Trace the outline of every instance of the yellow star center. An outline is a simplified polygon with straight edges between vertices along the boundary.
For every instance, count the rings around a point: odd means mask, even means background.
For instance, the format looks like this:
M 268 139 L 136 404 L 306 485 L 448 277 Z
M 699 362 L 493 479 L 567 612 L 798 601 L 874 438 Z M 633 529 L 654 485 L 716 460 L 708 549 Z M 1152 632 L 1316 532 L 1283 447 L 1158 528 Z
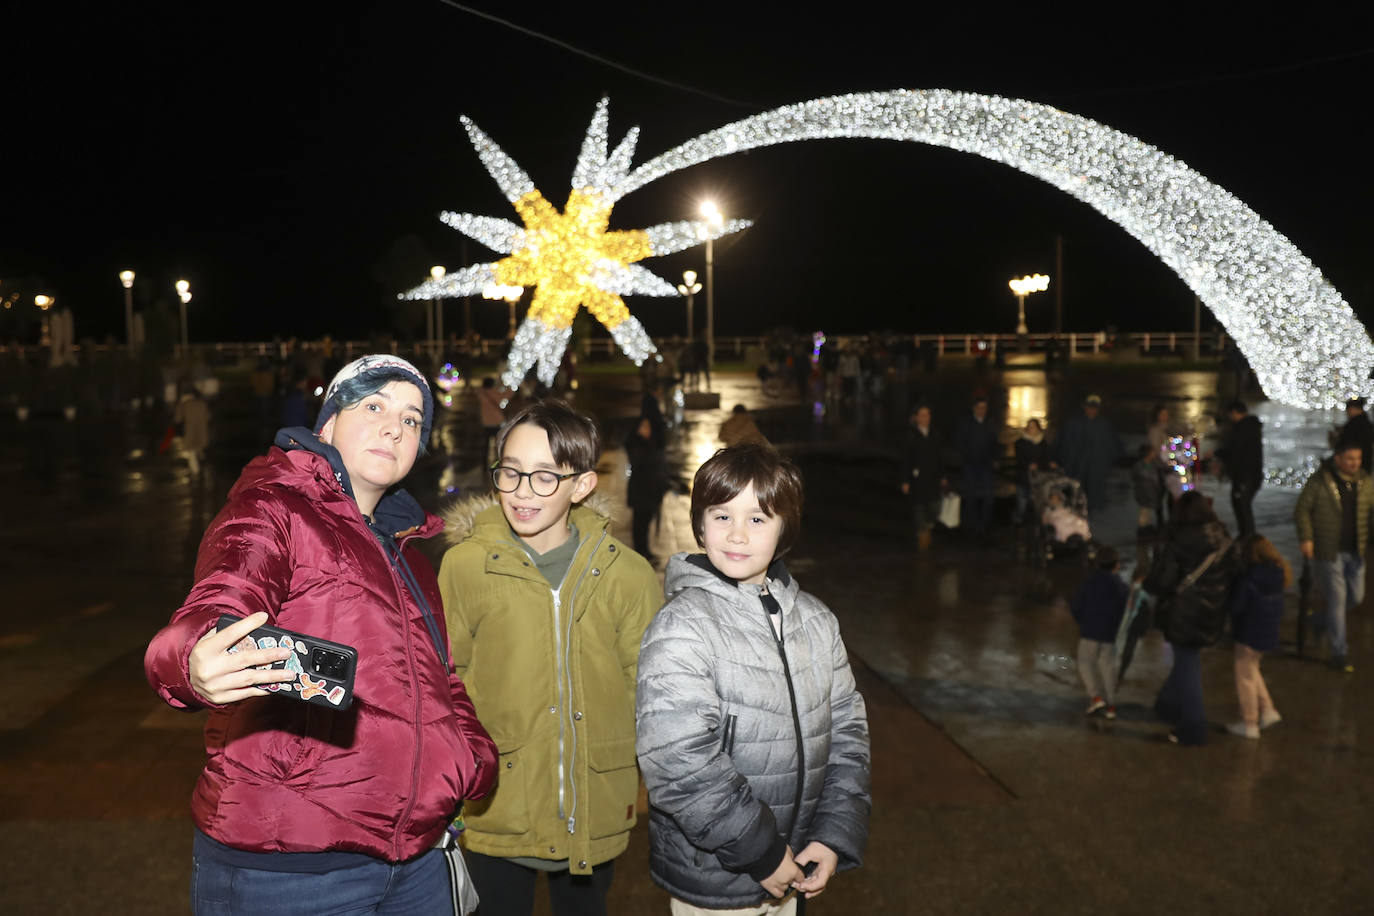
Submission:
M 631 316 L 620 296 L 599 286 L 618 268 L 652 255 L 648 234 L 640 230 L 607 232 L 612 205 L 590 190 L 574 190 L 570 194 L 565 212 L 560 213 L 534 189 L 513 203 L 525 225 L 524 245 L 493 265 L 497 283 L 536 287 L 528 317 L 542 321 L 549 328 L 568 328 L 582 304 L 607 328 L 613 328 Z

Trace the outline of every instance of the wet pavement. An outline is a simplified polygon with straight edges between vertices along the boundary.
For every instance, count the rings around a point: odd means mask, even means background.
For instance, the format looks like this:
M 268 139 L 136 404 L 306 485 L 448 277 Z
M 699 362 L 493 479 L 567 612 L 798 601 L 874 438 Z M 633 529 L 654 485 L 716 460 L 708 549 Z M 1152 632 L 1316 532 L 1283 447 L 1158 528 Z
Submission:
M 869 709 L 874 749 L 874 810 L 867 862 L 809 905 L 809 913 L 1098 913 L 1363 912 L 1374 889 L 1367 853 L 1374 838 L 1374 768 L 1359 731 L 1374 728 L 1367 696 L 1374 656 L 1374 624 L 1362 606 L 1349 621 L 1355 673 L 1345 677 L 1287 651 L 1265 660 L 1265 676 L 1285 721 L 1254 742 L 1219 732 L 1236 715 L 1228 648 L 1202 653 L 1208 713 L 1217 730 L 1205 748 L 1183 749 L 1167 744 L 1148 706 L 1170 663 L 1157 633 L 1146 638 L 1121 690 L 1117 723 L 1087 719 L 1072 656 L 1077 632 L 1065 606 L 1082 568 L 1060 562 L 1041 572 L 1025 562 L 1010 524 L 1010 498 L 1000 499 L 998 536 L 977 546 L 946 532 L 928 557 L 911 550 L 906 505 L 896 496 L 896 460 L 904 417 L 918 398 L 934 405 L 938 424 L 951 426 L 975 387 L 989 392 L 1009 445 L 1026 416 L 1050 416 L 1052 433 L 1086 392 L 1098 392 L 1128 447 L 1142 440 L 1149 407 L 1161 402 L 1196 429 L 1220 406 L 1212 373 L 1082 368 L 1054 381 L 1030 367 L 982 374 L 956 364 L 856 404 L 765 393 L 751 375 L 718 376 L 719 410 L 676 412 L 668 459 L 684 481 L 717 446 L 715 431 L 735 402 L 751 406 L 763 431 L 802 466 L 809 502 L 792 570 L 838 614 Z M 142 648 L 186 592 L 199 537 L 241 467 L 269 438 L 230 383 L 215 405 L 214 446 L 205 478 L 192 480 L 178 451 L 156 454 L 167 421 L 160 413 L 0 422 L 0 471 L 10 486 L 13 523 L 0 536 L 8 599 L 0 620 L 0 911 L 8 913 L 185 913 L 190 839 L 187 799 L 203 759 L 199 716 L 162 707 L 142 681 Z M 1260 405 L 1270 480 L 1255 502 L 1258 525 L 1290 559 L 1297 556 L 1290 518 L 1297 490 L 1279 484 L 1302 479 L 1338 415 Z M 437 447 L 413 472 L 409 488 L 430 507 L 481 485 L 482 444 L 470 393 L 460 390 Z M 602 422 L 607 444 L 600 487 L 623 504 L 624 458 L 618 448 L 640 404 L 635 376 L 586 375 L 575 402 Z M 617 867 L 612 913 L 666 913 L 666 897 L 648 882 L 643 825 Z M 1134 555 L 1135 513 L 1124 468 L 1113 474 L 1109 509 L 1094 520 L 1096 537 Z M 652 547 L 659 556 L 692 547 L 684 497 L 670 496 Z M 1208 477 L 1201 484 L 1230 524 L 1226 485 Z M 1296 597 L 1292 595 L 1284 633 L 1291 641 Z M 628 541 L 628 510 L 617 524 Z

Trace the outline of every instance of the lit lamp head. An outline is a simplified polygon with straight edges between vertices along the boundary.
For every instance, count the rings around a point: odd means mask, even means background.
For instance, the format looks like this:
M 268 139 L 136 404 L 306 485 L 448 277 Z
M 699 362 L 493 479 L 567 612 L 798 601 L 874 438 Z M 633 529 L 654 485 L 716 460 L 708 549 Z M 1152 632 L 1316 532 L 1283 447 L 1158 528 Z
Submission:
M 446 274 L 446 267 L 435 265 L 430 270 L 430 274 L 433 280 L 437 281 L 443 278 Z
M 683 272 L 683 283 L 676 286 L 679 293 L 684 296 L 693 295 L 702 289 L 701 284 L 697 282 L 697 273 L 692 270 L 687 270 Z
M 1013 293 L 1018 296 L 1024 296 L 1034 292 L 1045 291 L 1048 287 L 1050 278 L 1042 274 L 1036 274 L 1010 280 L 1008 284 Z
M 508 302 L 516 302 L 522 297 L 524 290 L 523 286 L 507 285 L 492 283 L 485 286 L 482 292 L 483 298 L 504 300 Z
M 34 303 L 41 310 L 46 311 L 51 308 L 54 303 L 54 298 L 46 295 L 39 294 L 35 296 Z
M 192 295 L 189 291 L 189 282 L 183 279 L 178 281 L 175 285 L 176 290 L 182 303 L 187 303 L 191 300 Z
M 130 270 L 125 270 L 120 272 L 119 277 L 124 288 L 129 289 L 132 287 L 135 277 L 134 271 Z

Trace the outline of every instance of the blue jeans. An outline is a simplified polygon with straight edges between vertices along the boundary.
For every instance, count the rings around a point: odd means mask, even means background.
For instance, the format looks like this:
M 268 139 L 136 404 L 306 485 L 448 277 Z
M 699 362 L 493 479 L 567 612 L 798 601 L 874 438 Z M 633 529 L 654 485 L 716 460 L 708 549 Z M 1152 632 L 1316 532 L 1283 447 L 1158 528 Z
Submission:
M 236 916 L 309 913 L 315 916 L 354 914 L 393 914 L 397 916 L 454 916 L 448 870 L 443 849 L 434 849 L 415 859 L 395 865 L 381 860 L 318 874 L 268 871 L 230 866 L 196 856 L 193 860 L 191 896 L 195 916 Z
M 1171 645 L 1174 659 L 1172 668 L 1156 699 L 1155 710 L 1161 717 L 1174 724 L 1179 743 L 1183 745 L 1201 745 L 1206 743 L 1207 726 L 1204 708 L 1200 664 L 1200 649 Z
M 1324 625 L 1329 637 L 1329 645 L 1332 656 L 1345 657 L 1348 650 L 1346 624 L 1346 612 L 1360 603 L 1364 596 L 1365 564 L 1363 558 L 1353 553 L 1342 552 L 1334 560 L 1318 560 L 1313 563 L 1326 597 L 1325 618 Z

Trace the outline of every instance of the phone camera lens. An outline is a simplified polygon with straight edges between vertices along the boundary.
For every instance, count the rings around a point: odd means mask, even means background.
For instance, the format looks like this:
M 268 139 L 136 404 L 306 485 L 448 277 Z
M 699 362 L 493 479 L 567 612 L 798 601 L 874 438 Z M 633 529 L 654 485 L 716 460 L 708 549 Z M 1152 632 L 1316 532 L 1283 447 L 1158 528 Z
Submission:
M 347 674 L 347 658 L 343 654 L 320 648 L 314 648 L 311 653 L 310 659 L 312 668 L 315 674 L 324 676 L 334 679 L 344 679 Z

